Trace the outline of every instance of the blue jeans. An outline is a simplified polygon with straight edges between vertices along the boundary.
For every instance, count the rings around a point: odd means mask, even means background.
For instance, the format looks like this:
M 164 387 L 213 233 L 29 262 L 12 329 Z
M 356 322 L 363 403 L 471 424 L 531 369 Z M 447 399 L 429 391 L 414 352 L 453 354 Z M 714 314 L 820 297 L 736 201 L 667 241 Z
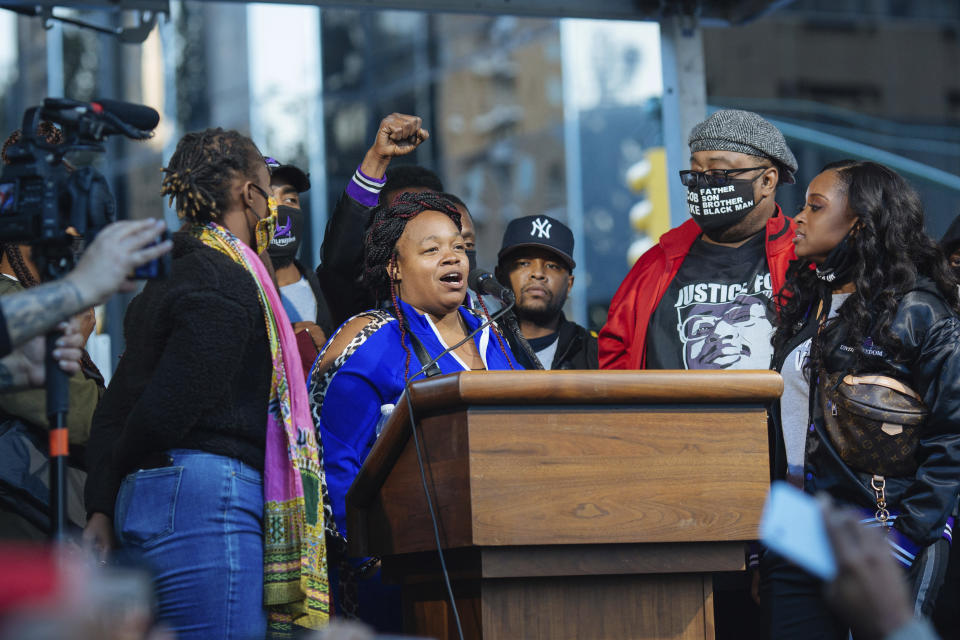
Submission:
M 159 619 L 175 631 L 179 640 L 222 638 L 228 640 L 264 639 L 266 632 L 266 613 L 263 606 L 263 486 L 261 473 L 236 459 L 193 450 L 174 449 L 167 452 L 173 459 L 172 466 L 136 471 L 125 478 L 118 495 L 115 512 L 115 527 L 119 546 L 140 551 L 154 570 Z

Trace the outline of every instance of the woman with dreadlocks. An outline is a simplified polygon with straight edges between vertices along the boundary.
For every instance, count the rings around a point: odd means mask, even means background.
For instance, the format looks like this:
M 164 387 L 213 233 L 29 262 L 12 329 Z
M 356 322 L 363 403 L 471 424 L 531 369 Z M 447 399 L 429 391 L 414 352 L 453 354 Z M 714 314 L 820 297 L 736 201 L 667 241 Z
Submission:
M 460 342 L 483 322 L 462 305 L 467 291 L 468 261 L 461 232 L 461 218 L 455 204 L 436 193 L 409 193 L 373 211 L 365 236 L 364 283 L 390 306 L 388 310 L 376 309 L 356 316 L 342 325 L 324 348 L 311 373 L 311 400 L 323 444 L 332 516 L 339 534 L 346 536 L 345 495 L 375 441 L 382 416 L 392 409 L 409 381 L 423 377 L 421 369 L 450 346 Z M 521 369 L 500 335 L 489 326 L 437 361 L 441 373 L 480 369 Z M 369 589 L 361 590 L 360 615 L 383 631 L 399 627 L 399 600 L 374 581 L 368 581 Z M 338 601 L 338 607 L 353 612 L 353 602 Z
M 42 540 L 49 538 L 49 517 L 48 466 L 36 464 L 38 459 L 46 459 L 48 447 L 45 432 L 50 428 L 46 408 L 46 393 L 42 388 L 0 394 L 0 468 L 5 470 L 0 484 L 0 538 Z M 83 484 L 86 477 L 82 460 L 91 425 L 92 416 L 103 391 L 105 381 L 85 350 L 81 362 L 81 370 L 68 379 L 69 408 L 66 419 L 70 446 L 70 462 L 67 473 L 68 529 L 79 532 L 86 522 L 82 499 Z M 32 247 L 28 244 L 0 243 L 0 297 L 39 285 L 41 278 L 32 259 Z M 71 321 L 87 341 L 95 326 L 95 316 L 92 308 L 76 317 Z M 50 144 L 62 143 L 62 133 L 49 122 L 41 121 L 36 132 Z M 22 133 L 16 130 L 3 144 L 2 152 L 3 162 L 7 164 L 7 149 L 18 141 Z
M 95 417 L 88 454 L 87 509 L 92 513 L 86 536 L 93 547 L 107 550 L 114 544 L 142 552 L 155 571 L 160 618 L 182 638 L 263 638 L 269 631 L 290 632 L 293 624 L 314 629 L 326 624 L 329 609 L 322 507 L 317 507 L 324 482 L 296 342 L 275 287 L 258 255 L 268 246 L 276 222 L 276 203 L 270 195 L 270 177 L 264 159 L 251 141 L 233 130 L 212 129 L 183 136 L 163 173 L 162 193 L 176 201 L 176 210 L 186 224 L 175 235 L 171 276 L 150 282 L 128 308 L 125 320 L 126 349 Z
M 783 375 L 785 391 L 771 421 L 774 478 L 788 480 L 809 493 L 825 492 L 838 502 L 861 510 L 864 524 L 881 528 L 912 589 L 914 615 L 929 615 L 943 578 L 960 482 L 960 322 L 957 317 L 958 295 L 956 284 L 938 244 L 924 232 L 924 215 L 919 195 L 899 174 L 873 162 L 840 161 L 826 166 L 808 186 L 805 205 L 796 217 L 796 260 L 791 264 L 782 296 L 784 303 L 774 338 L 774 364 Z M 762 593 L 771 638 L 846 638 L 849 632 L 827 608 L 821 583 L 768 550 L 761 559 Z

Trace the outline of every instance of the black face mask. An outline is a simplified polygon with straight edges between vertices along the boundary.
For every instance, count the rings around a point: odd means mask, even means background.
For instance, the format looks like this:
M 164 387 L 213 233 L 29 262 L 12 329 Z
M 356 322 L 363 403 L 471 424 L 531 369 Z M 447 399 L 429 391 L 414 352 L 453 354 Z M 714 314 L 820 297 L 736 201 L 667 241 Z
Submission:
M 273 239 L 268 247 L 268 253 L 274 261 L 286 261 L 295 258 L 302 242 L 303 214 L 299 209 L 281 204 L 278 208 L 277 223 Z
M 726 230 L 742 221 L 756 206 L 753 187 L 754 180 L 730 179 L 726 185 L 714 187 L 702 185 L 688 188 L 687 202 L 690 215 L 702 230 L 707 233 Z
M 465 252 L 468 258 L 469 272 L 473 272 L 477 266 L 477 253 L 476 249 L 467 249 Z
M 850 241 L 857 227 L 853 226 L 844 237 L 828 254 L 823 263 L 816 268 L 816 274 L 819 279 L 834 288 L 846 284 L 852 280 L 855 263 L 855 255 L 850 245 Z

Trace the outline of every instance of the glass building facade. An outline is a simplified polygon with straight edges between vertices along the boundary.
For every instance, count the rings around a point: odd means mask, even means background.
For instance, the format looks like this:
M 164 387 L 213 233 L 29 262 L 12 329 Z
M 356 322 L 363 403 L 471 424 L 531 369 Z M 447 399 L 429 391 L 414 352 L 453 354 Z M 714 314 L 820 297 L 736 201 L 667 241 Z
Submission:
M 23 109 L 52 94 L 84 100 L 102 96 L 148 104 L 163 114 L 155 138 L 147 142 L 112 140 L 105 155 L 78 158 L 78 163 L 94 163 L 106 175 L 127 217 L 164 216 L 178 224 L 159 196 L 159 170 L 184 132 L 215 125 L 248 132 L 264 153 L 309 170 L 313 185 L 306 202 L 313 229 L 300 258 L 315 265 L 327 216 L 374 138 L 380 119 L 393 112 L 421 115 L 432 137 L 413 154 L 395 162 L 422 164 L 438 173 L 447 189 L 465 200 L 478 226 L 479 265 L 493 269 L 505 224 L 519 216 L 544 213 L 565 221 L 575 231 L 577 247 L 576 287 L 568 303 L 568 316 L 595 329 L 603 324 L 607 304 L 635 258 L 685 213 L 667 211 L 665 163 L 659 26 L 654 22 L 621 22 L 325 8 L 303 5 L 171 1 L 171 11 L 142 44 L 123 44 L 113 37 L 69 26 L 45 30 L 40 21 L 0 10 L 0 122 L 7 133 L 18 127 Z M 702 26 L 708 108 L 733 107 L 754 109 L 781 125 L 801 164 L 798 186 L 784 188 L 777 197 L 790 215 L 802 200 L 804 186 L 824 162 L 857 154 L 892 164 L 914 182 L 927 202 L 930 233 L 941 234 L 960 208 L 960 82 L 954 63 L 960 58 L 960 14 L 955 2 L 799 0 L 745 26 Z M 105 316 L 115 358 L 122 347 L 119 326 L 125 301 L 117 300 Z M 72 15 L 106 25 L 123 25 L 124 15 L 89 10 Z

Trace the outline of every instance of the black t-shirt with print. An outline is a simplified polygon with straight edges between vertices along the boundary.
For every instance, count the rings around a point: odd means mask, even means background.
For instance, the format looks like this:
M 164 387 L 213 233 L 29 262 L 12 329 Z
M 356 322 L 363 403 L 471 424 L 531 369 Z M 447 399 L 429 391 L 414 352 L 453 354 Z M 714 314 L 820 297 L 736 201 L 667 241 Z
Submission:
M 654 312 L 648 327 L 646 365 L 648 369 L 769 369 L 772 353 L 771 338 L 773 333 L 772 284 L 765 253 L 765 235 L 761 233 L 739 247 L 733 248 L 708 243 L 701 237 L 695 241 L 679 270 Z

